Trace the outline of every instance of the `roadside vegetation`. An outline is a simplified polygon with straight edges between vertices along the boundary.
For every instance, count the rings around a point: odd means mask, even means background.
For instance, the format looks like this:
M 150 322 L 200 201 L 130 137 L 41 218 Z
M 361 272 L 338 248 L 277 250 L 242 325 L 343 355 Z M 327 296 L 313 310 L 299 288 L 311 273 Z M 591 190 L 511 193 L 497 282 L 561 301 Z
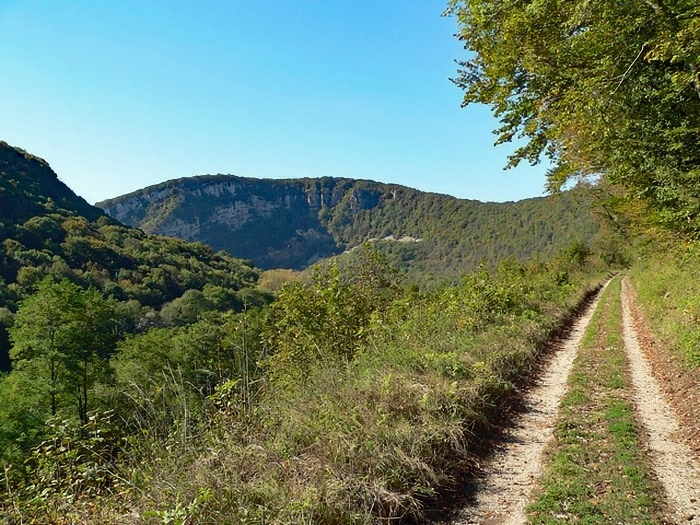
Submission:
M 560 416 L 555 432 L 555 438 L 546 451 L 546 471 L 529 510 L 530 523 L 551 525 L 571 522 L 595 524 L 615 523 L 658 524 L 663 523 L 660 512 L 662 493 L 651 473 L 650 458 L 645 456 L 631 398 L 627 363 L 621 332 L 620 278 L 616 278 L 608 287 L 590 324 L 569 378 L 570 389 L 562 402 Z
M 665 348 L 669 349 L 686 368 L 693 369 L 700 367 L 700 284 L 697 277 L 700 273 L 700 244 L 692 243 L 678 243 L 661 250 L 648 246 L 630 273 L 631 278 L 646 315 L 655 333 Z
M 429 501 L 468 474 L 491 429 L 518 394 L 518 386 L 535 365 L 550 334 L 558 329 L 606 267 L 573 248 L 548 265 L 504 263 L 494 271 L 481 270 L 464 278 L 461 284 L 427 292 L 404 286 L 379 253 L 366 247 L 359 264 L 341 270 L 333 264 L 316 270 L 308 282 L 291 281 L 268 308 L 235 313 L 210 312 L 191 324 L 161 328 L 120 338 L 106 360 L 88 322 L 100 316 L 80 317 L 80 309 L 64 308 L 65 322 L 56 327 L 55 346 L 36 353 L 32 331 L 45 329 L 27 313 L 43 301 L 78 301 L 95 297 L 65 282 L 41 284 L 38 293 L 21 302 L 10 332 L 19 366 L 0 381 L 3 396 L 14 396 L 15 402 L 3 406 L 2 508 L 7 523 L 117 522 L 120 516 L 144 523 L 370 523 L 386 518 L 409 520 L 421 518 Z M 67 323 L 72 333 L 83 333 L 92 353 L 82 353 L 60 334 Z M 115 307 L 108 300 L 97 309 Z

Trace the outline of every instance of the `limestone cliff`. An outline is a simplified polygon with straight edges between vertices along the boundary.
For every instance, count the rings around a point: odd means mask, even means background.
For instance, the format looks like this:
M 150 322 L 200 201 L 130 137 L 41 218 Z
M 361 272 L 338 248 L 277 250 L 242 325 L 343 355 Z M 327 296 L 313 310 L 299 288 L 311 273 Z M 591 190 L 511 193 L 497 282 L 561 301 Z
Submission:
M 351 210 L 367 209 L 376 206 L 381 198 L 380 192 L 357 189 L 348 189 L 336 179 L 304 180 L 260 180 L 218 175 L 175 180 L 99 204 L 109 215 L 124 223 L 139 227 L 147 232 L 206 242 L 216 249 L 223 249 L 238 256 L 251 259 L 262 267 L 282 267 L 303 268 L 320 259 L 339 252 L 344 248 L 342 239 L 335 239 L 320 219 L 321 209 L 335 207 L 347 198 Z
M 401 266 L 416 263 L 442 269 L 449 268 L 455 273 L 474 266 L 483 259 L 490 263 L 507 256 L 528 257 L 537 254 L 547 256 L 573 240 L 590 240 L 597 228 L 589 216 L 586 191 L 578 191 L 551 198 L 530 199 L 515 203 L 486 203 L 421 192 L 410 188 L 361 180 L 334 178 L 277 180 L 244 178 L 228 175 L 208 175 L 174 180 L 97 204 L 115 219 L 149 232 L 205 242 L 217 250 L 223 249 L 235 256 L 250 259 L 261 268 L 304 268 L 318 260 L 344 251 L 369 240 L 397 245 L 391 248 Z M 398 243 L 401 238 L 422 239 L 421 243 Z

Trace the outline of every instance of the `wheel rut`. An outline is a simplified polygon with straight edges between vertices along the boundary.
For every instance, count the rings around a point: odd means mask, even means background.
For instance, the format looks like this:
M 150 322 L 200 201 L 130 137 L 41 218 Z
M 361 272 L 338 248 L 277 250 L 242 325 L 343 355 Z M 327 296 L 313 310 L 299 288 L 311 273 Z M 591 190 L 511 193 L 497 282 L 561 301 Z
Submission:
M 532 488 L 541 475 L 543 450 L 553 436 L 561 400 L 567 390 L 567 381 L 580 345 L 608 281 L 599 292 L 596 298 L 586 309 L 581 317 L 576 321 L 568 338 L 546 366 L 535 387 L 531 389 L 524 401 L 525 409 L 496 451 L 492 458 L 484 467 L 484 474 L 477 488 L 474 504 L 461 510 L 458 516 L 452 521 L 452 525 L 517 525 L 526 523 L 525 510 Z
M 561 401 L 568 389 L 567 380 L 585 333 L 606 287 L 608 282 L 578 320 L 561 348 L 546 366 L 535 387 L 529 392 L 524 401 L 525 411 L 516 420 L 504 439 L 496 446 L 494 455 L 485 463 L 472 504 L 461 510 L 450 525 L 519 525 L 527 523 L 526 508 L 532 498 L 531 491 L 537 486 L 544 469 L 543 453 L 547 444 L 552 440 Z M 651 469 L 663 488 L 666 505 L 664 523 L 700 525 L 700 460 L 684 442 L 678 419 L 664 397 L 662 389 L 652 372 L 651 364 L 639 340 L 633 316 L 634 300 L 629 281 L 626 277 L 622 282 L 621 295 L 622 312 L 621 327 L 632 385 L 631 390 L 640 429 L 644 434 L 645 452 L 650 459 Z
M 640 420 L 647 435 L 647 441 L 654 471 L 664 488 L 669 505 L 668 514 L 671 522 L 700 525 L 700 465 L 690 449 L 683 441 L 680 426 L 674 413 L 662 394 L 662 389 L 652 373 L 651 365 L 640 344 L 632 316 L 630 286 L 628 279 L 624 279 L 622 285 L 622 323 L 624 340 L 630 366 L 636 404 Z

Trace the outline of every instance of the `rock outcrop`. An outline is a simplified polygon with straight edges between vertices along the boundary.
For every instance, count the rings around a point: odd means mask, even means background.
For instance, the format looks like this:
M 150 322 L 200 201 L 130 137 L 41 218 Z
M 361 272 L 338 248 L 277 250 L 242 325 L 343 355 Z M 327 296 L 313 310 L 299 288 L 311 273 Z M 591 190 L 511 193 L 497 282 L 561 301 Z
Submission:
M 536 253 L 549 255 L 572 240 L 590 240 L 596 229 L 584 205 L 585 192 L 550 198 L 531 199 L 515 203 L 484 203 L 422 192 L 406 187 L 352 179 L 334 178 L 277 180 L 244 178 L 228 175 L 207 175 L 177 179 L 97 204 L 115 219 L 148 232 L 204 242 L 216 250 L 224 250 L 235 256 L 252 260 L 257 267 L 302 269 L 319 260 L 349 250 L 366 241 L 399 245 L 398 263 L 403 264 L 415 260 L 433 259 L 436 266 L 467 270 L 484 258 L 490 263 L 507 256 L 528 257 Z M 424 242 L 407 242 L 416 239 Z

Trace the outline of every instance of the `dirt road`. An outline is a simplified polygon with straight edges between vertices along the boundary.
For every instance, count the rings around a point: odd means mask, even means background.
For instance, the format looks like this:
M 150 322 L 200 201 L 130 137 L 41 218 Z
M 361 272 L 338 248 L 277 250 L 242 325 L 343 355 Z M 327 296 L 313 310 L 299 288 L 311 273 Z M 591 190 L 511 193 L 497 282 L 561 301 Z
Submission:
M 689 447 L 683 442 L 678 421 L 674 413 L 664 398 L 659 384 L 652 374 L 651 366 L 646 355 L 641 348 L 631 313 L 629 282 L 627 278 L 622 282 L 623 333 L 634 389 L 634 396 L 640 420 L 647 434 L 647 441 L 650 451 L 654 472 L 663 485 L 670 508 L 667 513 L 673 522 L 700 525 L 700 466 L 693 456 Z
M 577 322 L 568 340 L 547 366 L 537 386 L 530 391 L 525 402 L 526 410 L 515 423 L 512 430 L 485 467 L 483 479 L 478 487 L 474 505 L 464 508 L 452 525 L 518 525 L 527 523 L 525 509 L 532 498 L 531 492 L 543 472 L 542 456 L 547 443 L 552 439 L 561 400 L 567 390 L 567 380 L 585 332 L 598 305 L 602 290 L 597 299 Z M 649 457 L 653 472 L 663 487 L 668 508 L 659 510 L 668 523 L 700 525 L 700 463 L 691 450 L 683 441 L 678 420 L 662 394 L 662 390 L 653 375 L 649 361 L 640 345 L 631 312 L 633 302 L 629 281 L 625 279 L 622 286 L 622 332 L 632 384 L 632 392 L 641 432 L 645 433 L 646 453 Z
M 464 509 L 453 525 L 518 525 L 526 522 L 525 508 L 529 500 L 529 494 L 535 482 L 540 476 L 543 450 L 552 437 L 561 400 L 567 389 L 567 380 L 579 347 L 607 282 L 596 299 L 576 322 L 568 339 L 546 367 L 536 387 L 531 390 L 525 400 L 526 410 L 516 422 L 506 441 L 486 467 L 484 480 L 478 489 L 475 505 Z

